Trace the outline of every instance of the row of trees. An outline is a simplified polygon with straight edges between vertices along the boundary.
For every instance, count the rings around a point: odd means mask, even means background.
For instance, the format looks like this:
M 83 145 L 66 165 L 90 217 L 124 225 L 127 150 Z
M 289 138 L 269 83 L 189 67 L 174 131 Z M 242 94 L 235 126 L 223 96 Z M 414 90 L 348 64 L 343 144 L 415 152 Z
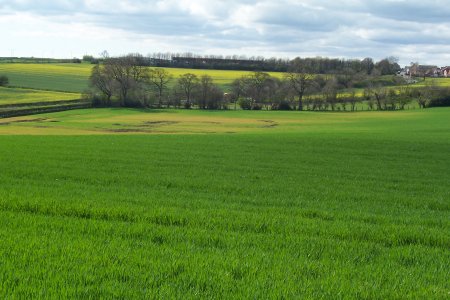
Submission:
M 141 65 L 141 56 L 129 55 L 121 57 L 105 59 L 102 64 L 97 64 L 93 69 L 90 79 L 92 90 L 88 93 L 96 105 L 109 106 L 115 104 L 128 107 L 181 107 L 190 108 L 195 106 L 201 109 L 226 109 L 232 104 L 237 108 L 238 103 L 242 109 L 266 109 L 329 110 L 355 110 L 357 102 L 366 101 L 369 109 L 388 110 L 403 108 L 415 98 L 421 107 L 429 106 L 434 98 L 449 94 L 449 91 L 431 85 L 420 89 L 388 89 L 381 84 L 378 76 L 368 75 L 366 70 L 355 71 L 349 70 L 338 75 L 313 75 L 308 71 L 309 67 L 300 60 L 295 61 L 290 70 L 281 78 L 276 78 L 264 72 L 255 72 L 234 80 L 227 94 L 219 87 L 209 75 L 198 76 L 191 73 L 186 73 L 176 79 L 164 68 L 149 68 Z M 367 83 L 363 97 L 355 93 L 353 87 L 362 81 Z
M 398 59 L 394 57 L 385 58 L 375 63 L 372 58 L 358 59 L 344 59 L 323 57 L 286 59 L 273 57 L 268 59 L 261 56 L 248 57 L 241 55 L 231 55 L 227 56 L 217 55 L 197 55 L 190 53 L 154 53 L 144 57 L 138 53 L 133 55 L 138 63 L 143 66 L 184 68 L 197 69 L 247 70 L 271 71 L 287 72 L 300 63 L 309 73 L 318 74 L 339 74 L 349 72 L 370 74 L 374 71 L 382 75 L 391 75 L 395 74 L 401 69 L 398 63 Z M 96 64 L 108 59 L 108 54 L 105 50 L 98 59 L 90 55 L 85 55 L 82 60 Z
M 156 53 L 148 55 L 149 65 L 163 67 L 199 68 L 208 69 L 254 70 L 287 72 L 300 63 L 309 73 L 316 74 L 338 74 L 348 72 L 363 72 L 369 75 L 375 70 L 382 75 L 392 75 L 397 73 L 401 68 L 398 62 L 398 58 L 393 57 L 389 57 L 376 62 L 372 58 L 358 59 L 345 59 L 321 57 L 309 58 L 302 58 L 298 57 L 292 60 L 278 58 L 250 57 L 235 55 L 226 56 L 202 55 L 197 55 L 190 53 Z
M 103 64 L 98 64 L 93 68 L 90 80 L 92 88 L 87 95 L 92 98 L 95 105 L 108 106 L 114 105 L 113 100 L 117 100 L 117 105 L 126 107 L 173 106 L 178 107 L 183 106 L 190 109 L 194 104 L 203 109 L 219 109 L 224 107 L 224 94 L 218 85 L 214 83 L 212 77 L 205 75 L 199 77 L 194 74 L 188 73 L 181 76 L 174 82 L 174 78 L 166 69 L 158 68 L 148 68 L 139 64 L 140 56 L 129 55 L 122 57 L 105 59 Z

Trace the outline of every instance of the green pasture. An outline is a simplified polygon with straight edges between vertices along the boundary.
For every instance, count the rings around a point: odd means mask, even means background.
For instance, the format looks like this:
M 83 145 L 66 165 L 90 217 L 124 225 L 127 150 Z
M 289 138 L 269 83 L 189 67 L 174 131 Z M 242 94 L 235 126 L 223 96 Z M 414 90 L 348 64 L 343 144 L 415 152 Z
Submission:
M 445 108 L 409 111 L 340 113 L 241 111 L 201 111 L 109 109 L 81 110 L 0 120 L 0 297 L 8 299 L 51 298 L 82 298 L 127 299 L 136 298 L 203 299 L 324 299 L 347 298 L 370 299 L 447 299 L 450 294 L 450 157 L 450 109 Z
M 10 105 L 28 103 L 46 102 L 59 101 L 79 99 L 81 95 L 77 93 L 57 92 L 53 91 L 35 90 L 31 89 L 15 88 L 10 88 L 0 87 L 0 105 L 12 104 Z
M 437 85 L 437 86 L 450 87 L 450 78 L 425 78 L 425 80 L 421 80 L 418 82 L 412 85 L 412 86 L 417 87 L 423 87 L 430 84 Z

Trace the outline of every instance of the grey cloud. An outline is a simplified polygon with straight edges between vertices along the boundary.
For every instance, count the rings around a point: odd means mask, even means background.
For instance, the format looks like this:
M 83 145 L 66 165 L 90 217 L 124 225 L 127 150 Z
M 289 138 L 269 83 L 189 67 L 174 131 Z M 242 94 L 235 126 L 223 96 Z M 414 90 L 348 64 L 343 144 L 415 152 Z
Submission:
M 246 54 L 255 55 L 269 53 L 292 56 L 303 55 L 316 55 L 346 57 L 368 57 L 381 58 L 388 55 L 410 54 L 415 48 L 419 52 L 428 51 L 435 56 L 440 52 L 445 60 L 449 56 L 443 51 L 432 49 L 443 49 L 442 45 L 450 44 L 449 21 L 450 9 L 446 0 L 417 1 L 385 0 L 350 0 L 328 1 L 306 0 L 280 0 L 276 1 L 262 0 L 229 1 L 221 0 L 158 0 L 154 1 L 138 0 L 133 1 L 127 0 L 61 0 L 57 1 L 35 0 L 0 0 L 0 14 L 27 13 L 40 16 L 57 23 L 76 22 L 98 27 L 119 29 L 129 33 L 136 39 L 160 39 L 172 44 L 175 51 L 188 48 L 194 51 L 204 51 L 208 49 L 223 49 L 223 53 L 250 51 L 256 52 Z
M 450 14 L 450 8 L 448 0 L 429 0 L 425 1 L 421 0 L 394 0 L 388 1 L 373 1 L 367 2 L 367 11 L 374 15 L 390 19 L 402 21 L 435 23 L 448 22 Z

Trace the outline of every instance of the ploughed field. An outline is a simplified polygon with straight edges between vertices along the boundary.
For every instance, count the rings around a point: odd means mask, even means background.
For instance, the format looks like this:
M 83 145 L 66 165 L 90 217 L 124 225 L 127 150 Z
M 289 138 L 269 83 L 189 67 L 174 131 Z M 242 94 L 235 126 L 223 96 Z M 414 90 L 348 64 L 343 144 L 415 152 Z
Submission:
M 265 298 L 409 298 L 444 299 L 450 296 L 450 109 L 383 112 L 331 113 L 240 111 L 210 112 L 195 111 L 99 109 L 73 111 L 0 120 L 0 298 L 6 298 Z

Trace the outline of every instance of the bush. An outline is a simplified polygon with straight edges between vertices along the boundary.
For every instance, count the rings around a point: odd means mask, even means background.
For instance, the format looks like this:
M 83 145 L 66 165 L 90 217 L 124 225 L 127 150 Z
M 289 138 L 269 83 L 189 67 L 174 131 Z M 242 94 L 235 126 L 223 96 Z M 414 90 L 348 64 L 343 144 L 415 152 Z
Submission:
M 108 107 L 112 106 L 112 102 L 105 97 L 106 96 L 100 93 L 97 93 L 91 90 L 87 90 L 82 93 L 82 99 L 85 100 L 89 100 L 91 103 L 93 107 Z
M 124 107 L 133 108 L 143 108 L 148 106 L 143 101 L 143 100 L 138 98 L 128 98 L 124 100 Z
M 445 95 L 447 96 L 441 96 L 431 100 L 428 105 L 428 107 L 450 107 L 450 95 Z
M 263 106 L 259 104 L 254 104 L 252 108 L 250 109 L 255 110 L 262 110 Z
M 242 109 L 246 110 L 250 110 L 252 109 L 251 100 L 247 98 L 240 98 L 239 97 L 238 104 Z
M 284 111 L 292 110 L 292 108 L 289 102 L 285 101 L 281 101 L 280 103 L 277 103 L 272 106 L 272 109 L 275 110 L 286 110 Z
M 9 80 L 7 76 L 0 76 L 0 86 L 7 86 L 9 84 Z

